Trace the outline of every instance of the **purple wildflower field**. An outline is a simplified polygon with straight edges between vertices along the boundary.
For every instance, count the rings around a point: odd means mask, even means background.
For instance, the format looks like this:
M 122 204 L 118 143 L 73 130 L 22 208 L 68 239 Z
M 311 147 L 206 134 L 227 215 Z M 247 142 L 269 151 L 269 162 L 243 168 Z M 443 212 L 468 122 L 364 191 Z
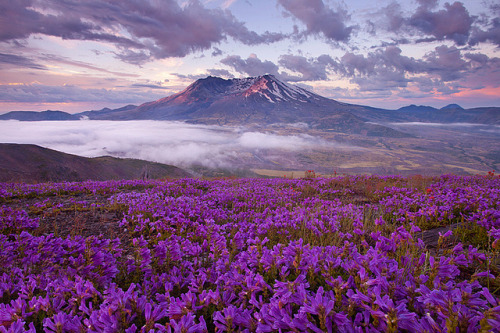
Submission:
M 397 176 L 343 176 L 322 178 L 308 172 L 302 179 L 198 179 L 29 184 L 0 184 L 0 332 L 377 332 L 499 332 L 500 322 L 500 178 L 491 173 L 486 176 L 401 177 Z M 94 216 L 114 213 L 113 227 L 120 232 L 113 238 L 103 231 L 90 236 L 79 231 L 83 224 L 75 218 L 65 220 L 71 231 L 63 234 L 51 225 L 57 216 L 75 216 L 80 212 Z M 437 243 L 431 246 L 423 235 L 438 230 Z

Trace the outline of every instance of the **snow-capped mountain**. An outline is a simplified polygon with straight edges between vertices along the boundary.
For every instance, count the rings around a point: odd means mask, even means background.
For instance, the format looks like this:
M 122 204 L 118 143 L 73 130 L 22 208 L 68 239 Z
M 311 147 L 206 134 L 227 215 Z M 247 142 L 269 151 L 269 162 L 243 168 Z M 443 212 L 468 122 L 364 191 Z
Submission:
M 265 75 L 254 78 L 240 79 L 236 79 L 230 92 L 234 94 L 241 94 L 246 98 L 257 95 L 268 100 L 266 101 L 273 103 L 300 101 L 304 103 L 311 102 L 311 99 L 320 100 L 322 97 L 297 86 L 286 84 L 278 80 L 273 75 Z
M 350 112 L 363 107 L 338 102 L 318 95 L 297 86 L 287 84 L 270 75 L 238 79 L 224 79 L 210 76 L 196 81 L 181 92 L 156 101 L 145 103 L 133 109 L 105 113 L 95 112 L 86 114 L 92 119 L 110 119 L 117 120 L 140 119 L 169 120 L 180 120 L 194 123 L 215 124 L 254 124 L 267 125 L 273 123 L 287 123 L 306 122 L 316 127 L 320 126 L 327 127 L 342 125 L 344 127 L 349 124 L 354 128 L 365 125 L 364 121 Z
M 275 103 L 297 101 L 308 102 L 311 98 L 320 100 L 324 98 L 299 87 L 286 84 L 278 80 L 272 75 L 264 75 L 262 76 L 227 80 L 217 77 L 210 76 L 204 79 L 197 80 L 183 91 L 179 93 L 157 101 L 152 103 L 159 105 L 170 101 L 191 102 L 206 100 L 221 99 L 235 97 L 241 97 L 246 99 L 258 97 L 266 102 Z
M 126 112 L 113 114 L 113 117 L 118 116 L 128 119 L 187 120 L 203 123 L 217 123 L 224 124 L 242 121 L 271 122 L 290 122 L 303 121 L 307 118 L 315 117 L 321 108 L 326 113 L 325 107 L 341 104 L 312 93 L 302 88 L 283 83 L 270 74 L 261 76 L 239 79 L 224 79 L 210 76 L 196 81 L 181 92 L 168 97 L 141 105 L 135 109 Z M 315 111 L 313 116 L 311 108 Z

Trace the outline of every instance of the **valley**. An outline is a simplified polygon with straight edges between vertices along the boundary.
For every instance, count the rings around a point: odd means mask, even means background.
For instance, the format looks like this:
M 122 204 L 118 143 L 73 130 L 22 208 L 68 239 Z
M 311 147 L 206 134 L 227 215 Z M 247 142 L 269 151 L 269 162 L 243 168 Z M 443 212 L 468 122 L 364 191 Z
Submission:
M 259 173 L 266 175 L 290 175 L 293 170 L 295 175 L 301 177 L 305 170 L 314 170 L 319 173 L 329 175 L 335 172 L 349 174 L 397 174 L 408 175 L 412 174 L 437 175 L 448 173 L 461 174 L 481 174 L 500 168 L 500 149 L 498 145 L 500 138 L 500 129 L 491 126 L 492 132 L 485 135 L 483 132 L 464 132 L 462 127 L 433 128 L 414 126 L 394 126 L 398 130 L 411 134 L 411 137 L 403 138 L 372 137 L 284 126 L 277 128 L 259 129 L 284 136 L 293 136 L 306 133 L 312 137 L 320 138 L 324 144 L 320 144 L 297 151 L 286 149 L 271 149 L 257 150 L 252 154 L 241 154 L 232 162 L 240 168 L 248 166 L 252 169 L 266 169 L 270 172 Z

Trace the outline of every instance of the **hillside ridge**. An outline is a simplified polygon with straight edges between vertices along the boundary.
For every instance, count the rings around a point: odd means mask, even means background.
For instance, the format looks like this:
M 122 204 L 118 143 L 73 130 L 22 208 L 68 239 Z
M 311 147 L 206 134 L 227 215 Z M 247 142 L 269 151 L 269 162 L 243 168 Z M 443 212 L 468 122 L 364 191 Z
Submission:
M 88 158 L 65 153 L 31 144 L 0 143 L 0 182 L 49 182 L 95 180 L 143 179 L 148 178 L 176 178 L 191 177 L 192 175 L 186 171 L 174 166 L 135 159 L 125 159 L 107 156 Z

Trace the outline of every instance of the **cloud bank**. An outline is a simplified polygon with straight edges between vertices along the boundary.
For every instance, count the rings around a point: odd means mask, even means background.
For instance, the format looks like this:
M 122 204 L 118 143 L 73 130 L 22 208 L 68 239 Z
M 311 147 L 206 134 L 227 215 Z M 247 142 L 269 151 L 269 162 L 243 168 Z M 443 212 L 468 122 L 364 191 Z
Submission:
M 246 130 L 242 128 L 234 128 L 186 124 L 177 122 L 155 121 L 83 121 L 47 122 L 34 122 L 0 121 L 0 142 L 34 144 L 68 153 L 89 157 L 108 155 L 118 157 L 136 158 L 163 163 L 184 166 L 199 164 L 209 167 L 231 167 L 233 161 L 241 156 L 265 151 L 292 151 L 307 150 L 315 147 L 333 145 L 313 136 L 305 135 L 280 135 L 276 133 L 265 133 Z

